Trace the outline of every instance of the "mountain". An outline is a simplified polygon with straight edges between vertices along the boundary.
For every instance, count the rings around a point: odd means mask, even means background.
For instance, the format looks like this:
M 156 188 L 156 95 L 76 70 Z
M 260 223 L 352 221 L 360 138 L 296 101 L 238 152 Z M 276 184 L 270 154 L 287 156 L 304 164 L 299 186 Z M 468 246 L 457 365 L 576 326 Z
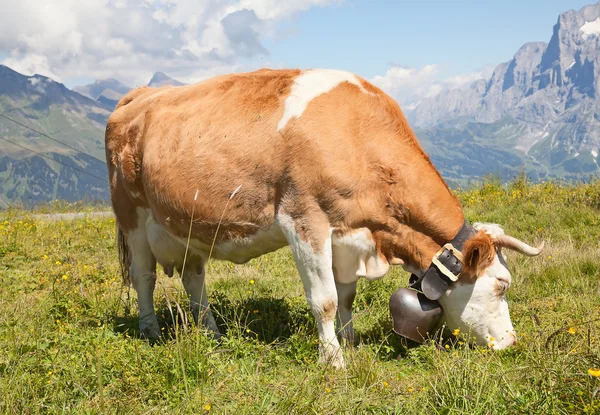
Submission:
M 426 141 L 433 137 L 437 144 L 428 143 L 434 152 L 439 147 L 445 148 L 450 144 L 464 147 L 458 154 L 464 154 L 469 147 L 480 145 L 493 152 L 507 152 L 521 160 L 521 165 L 534 176 L 576 178 L 599 172 L 600 133 L 600 3 L 561 13 L 548 43 L 534 42 L 524 44 L 510 61 L 498 65 L 489 79 L 477 80 L 465 89 L 444 91 L 437 96 L 422 101 L 407 117 Z M 452 161 L 443 152 L 439 155 L 451 166 L 440 167 L 442 171 L 460 172 L 460 159 Z M 478 157 L 479 162 L 484 163 L 498 160 Z M 465 177 L 469 174 L 456 174 Z
M 67 201 L 108 199 L 107 173 L 104 158 L 104 129 L 112 107 L 70 90 L 62 84 L 40 75 L 26 76 L 0 64 L 0 197 L 4 203 L 20 203 L 28 205 L 59 198 Z M 43 133 L 59 141 L 55 141 L 32 130 Z
M 158 87 L 167 85 L 178 86 L 182 86 L 186 84 L 171 78 L 163 72 L 156 72 L 151 79 L 148 84 L 148 86 L 153 87 Z
M 73 91 L 98 101 L 112 108 L 115 107 L 121 97 L 125 95 L 125 94 L 132 89 L 116 79 L 109 78 L 102 80 L 97 80 L 92 84 L 74 87 Z
M 132 88 L 112 78 L 101 80 L 97 80 L 92 84 L 74 87 L 73 91 L 93 99 L 108 107 L 114 109 L 121 98 L 132 89 Z M 170 77 L 162 72 L 156 72 L 152 77 L 147 85 L 151 87 L 158 87 L 167 85 L 178 86 L 186 85 Z

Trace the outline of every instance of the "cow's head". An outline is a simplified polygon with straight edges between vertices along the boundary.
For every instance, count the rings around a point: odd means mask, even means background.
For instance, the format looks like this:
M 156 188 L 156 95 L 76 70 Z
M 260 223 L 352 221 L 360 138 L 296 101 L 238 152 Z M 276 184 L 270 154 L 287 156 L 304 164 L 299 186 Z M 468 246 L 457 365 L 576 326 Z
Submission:
M 439 301 L 442 306 L 447 327 L 452 330 L 457 329 L 474 339 L 477 344 L 488 345 L 494 349 L 503 349 L 516 343 L 516 335 L 510 317 L 506 293 L 511 284 L 511 275 L 501 248 L 511 249 L 529 256 L 539 255 L 543 248 L 543 243 L 536 249 L 513 237 L 506 235 L 500 225 L 492 224 L 475 223 L 474 227 L 479 232 L 467 240 L 462 249 L 464 264 L 463 272 L 459 280 L 453 283 Z

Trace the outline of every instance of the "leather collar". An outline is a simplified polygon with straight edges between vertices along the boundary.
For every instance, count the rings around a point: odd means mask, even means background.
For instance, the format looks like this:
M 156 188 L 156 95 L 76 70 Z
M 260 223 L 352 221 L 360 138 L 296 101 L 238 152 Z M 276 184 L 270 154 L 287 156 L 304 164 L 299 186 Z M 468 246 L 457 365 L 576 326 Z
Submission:
M 463 268 L 461 250 L 467 240 L 477 232 L 465 219 L 463 225 L 455 237 L 447 244 L 443 246 L 435 256 L 431 265 L 420 278 L 413 273 L 409 280 L 409 287 L 422 291 L 425 296 L 431 300 L 437 300 L 445 293 L 451 284 L 459 278 Z

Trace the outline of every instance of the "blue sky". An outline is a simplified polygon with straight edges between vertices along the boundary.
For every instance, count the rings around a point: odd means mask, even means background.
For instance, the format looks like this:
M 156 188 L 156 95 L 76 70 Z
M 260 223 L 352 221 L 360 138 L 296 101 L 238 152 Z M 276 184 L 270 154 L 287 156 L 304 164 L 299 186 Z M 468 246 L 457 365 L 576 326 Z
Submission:
M 450 1 L 434 0 L 385 1 L 363 0 L 353 0 L 337 6 L 333 5 L 321 8 L 313 8 L 287 23 L 290 34 L 280 39 L 264 41 L 265 46 L 270 52 L 270 60 L 288 66 L 313 67 L 337 67 L 351 70 L 369 78 L 382 73 L 391 65 L 419 67 L 429 64 L 449 65 L 449 75 L 471 72 L 483 67 L 497 64 L 509 60 L 523 43 L 531 41 L 549 41 L 559 14 L 570 9 L 577 9 L 594 2 L 577 0 L 507 0 L 503 1 L 471 0 Z
M 489 76 L 494 66 L 511 58 L 521 45 L 530 41 L 549 41 L 559 14 L 570 9 L 577 10 L 593 1 L 570 0 L 480 1 L 399 0 L 158 0 L 143 2 L 136 0 L 55 0 L 41 4 L 38 0 L 7 0 L 0 3 L 0 62 L 24 74 L 40 73 L 65 83 L 69 87 L 109 77 L 117 78 L 132 87 L 146 84 L 155 71 L 162 71 L 184 82 L 194 82 L 216 74 L 255 69 L 261 67 L 337 68 L 351 71 L 378 84 L 407 107 L 444 89 L 464 86 L 476 79 Z

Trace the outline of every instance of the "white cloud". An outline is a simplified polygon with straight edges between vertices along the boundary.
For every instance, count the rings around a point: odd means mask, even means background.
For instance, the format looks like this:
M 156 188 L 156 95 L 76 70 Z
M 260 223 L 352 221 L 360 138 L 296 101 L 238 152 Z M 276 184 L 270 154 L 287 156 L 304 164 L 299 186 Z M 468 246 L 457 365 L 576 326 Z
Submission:
M 2 63 L 20 72 L 30 75 L 37 73 L 63 80 L 85 76 L 95 78 L 116 77 L 133 86 L 146 83 L 154 71 L 160 70 L 182 80 L 197 80 L 197 76 L 209 75 L 252 66 L 251 59 L 268 54 L 260 40 L 274 34 L 280 21 L 312 7 L 339 3 L 344 0 L 67 0 L 57 0 L 41 3 L 37 0 L 6 0 L 0 3 L 0 50 L 9 55 Z
M 417 68 L 404 67 L 397 65 L 392 67 L 383 75 L 376 76 L 370 80 L 397 100 L 401 107 L 405 110 L 413 110 L 423 99 L 433 97 L 447 89 L 453 89 L 466 87 L 476 80 L 490 77 L 494 67 L 487 67 L 475 72 L 466 74 L 462 74 L 449 77 L 444 75 L 448 69 L 440 65 L 433 64 Z

